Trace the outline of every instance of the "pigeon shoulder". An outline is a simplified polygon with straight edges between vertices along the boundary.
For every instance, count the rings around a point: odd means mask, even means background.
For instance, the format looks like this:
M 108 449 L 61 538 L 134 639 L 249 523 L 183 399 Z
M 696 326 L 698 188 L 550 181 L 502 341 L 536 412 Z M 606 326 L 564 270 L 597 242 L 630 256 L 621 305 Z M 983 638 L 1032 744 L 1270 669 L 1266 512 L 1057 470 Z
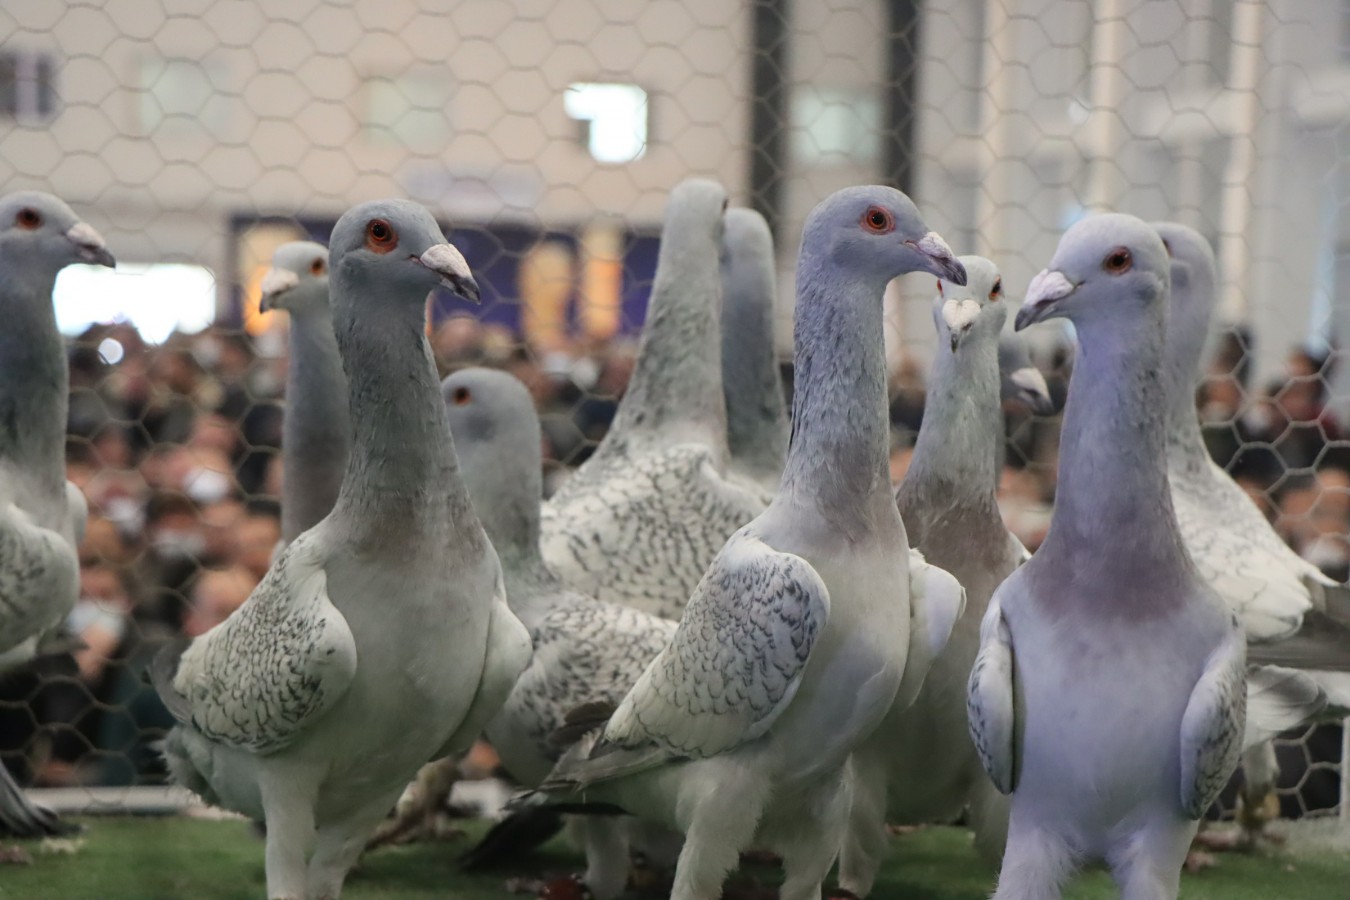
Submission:
M 0 596 L 4 602 L 4 614 L 0 618 L 0 653 L 5 653 L 58 624 L 73 606 L 78 593 L 79 575 L 78 559 L 70 541 L 60 533 L 37 523 L 30 515 L 13 503 L 0 503 Z

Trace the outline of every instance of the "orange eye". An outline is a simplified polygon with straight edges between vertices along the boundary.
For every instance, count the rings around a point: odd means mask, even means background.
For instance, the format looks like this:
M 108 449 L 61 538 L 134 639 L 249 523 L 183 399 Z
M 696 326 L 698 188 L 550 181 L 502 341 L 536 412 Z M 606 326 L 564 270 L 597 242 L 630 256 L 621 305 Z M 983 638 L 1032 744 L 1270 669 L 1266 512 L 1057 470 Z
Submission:
M 1118 247 L 1110 252 L 1103 261 L 1103 269 L 1112 275 L 1119 275 L 1129 271 L 1132 266 L 1132 257 L 1130 251 L 1124 247 Z
M 387 253 L 393 250 L 397 242 L 397 234 L 391 224 L 382 219 L 375 219 L 370 221 L 367 227 L 367 246 L 372 250 L 378 253 Z
M 936 281 L 937 285 L 937 289 L 940 296 L 944 296 L 944 291 L 941 278 Z
M 309 268 L 312 275 L 319 276 L 325 273 L 326 269 L 325 261 L 321 258 L 315 258 L 312 262 Z
M 471 391 L 466 387 L 458 387 L 453 391 L 452 398 L 452 402 L 456 405 L 465 405 L 469 403 L 471 399 Z
M 995 283 L 989 295 L 989 301 L 998 302 L 1001 298 L 1003 291 L 1001 277 Z
M 17 213 L 15 222 L 18 226 L 27 230 L 35 230 L 41 226 L 43 222 L 41 215 L 35 210 L 31 208 L 23 208 Z
M 895 225 L 893 215 L 887 210 L 878 206 L 870 206 L 863 215 L 861 221 L 862 226 L 868 231 L 875 234 L 885 234 L 894 230 Z

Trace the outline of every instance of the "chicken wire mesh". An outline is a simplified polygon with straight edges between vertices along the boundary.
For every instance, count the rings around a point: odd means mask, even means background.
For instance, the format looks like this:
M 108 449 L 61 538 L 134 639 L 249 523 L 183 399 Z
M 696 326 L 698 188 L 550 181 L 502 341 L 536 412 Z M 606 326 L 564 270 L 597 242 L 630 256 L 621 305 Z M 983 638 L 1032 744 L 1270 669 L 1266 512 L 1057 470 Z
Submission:
M 240 604 L 264 572 L 277 537 L 286 320 L 258 309 L 259 282 L 275 247 L 291 239 L 325 239 L 337 217 L 355 201 L 407 195 L 434 210 L 484 286 L 481 308 L 440 296 L 430 305 L 428 330 L 442 371 L 475 362 L 508 368 L 529 385 L 545 422 L 545 465 L 555 482 L 601 438 L 629 373 L 655 263 L 661 212 L 669 189 L 686 175 L 711 175 L 772 222 L 780 256 L 780 351 L 789 377 L 792 264 L 803 218 L 816 201 L 845 184 L 882 181 L 904 187 L 954 247 L 994 258 L 1014 294 L 1050 256 L 1062 228 L 1087 211 L 1112 208 L 1197 226 L 1220 250 L 1224 292 L 1206 379 L 1196 399 L 1212 454 L 1244 485 L 1298 552 L 1344 581 L 1350 556 L 1350 453 L 1340 434 L 1350 406 L 1338 343 L 1350 308 L 1339 298 L 1350 278 L 1350 4 L 1336 0 L 1024 0 L 760 2 L 501 2 L 112 0 L 84 3 L 8 3 L 0 12 L 0 182 L 58 193 L 103 233 L 122 264 L 116 275 L 69 269 L 56 289 L 57 319 L 70 340 L 69 473 L 90 500 L 91 524 L 81 551 L 81 600 L 68 625 L 84 648 L 43 659 L 0 683 L 3 762 L 27 784 L 99 789 L 164 781 L 152 744 L 170 721 L 138 673 L 163 640 L 204 631 Z M 1011 404 L 1002 494 L 1009 527 L 1034 548 L 1052 516 L 1057 422 Z M 896 479 L 922 415 L 924 377 L 933 342 L 927 280 L 900 283 L 888 300 Z M 1341 729 L 1322 725 L 1279 742 L 1285 816 L 1339 810 Z M 1061 401 L 1070 355 L 1065 335 L 1042 328 L 1035 355 Z

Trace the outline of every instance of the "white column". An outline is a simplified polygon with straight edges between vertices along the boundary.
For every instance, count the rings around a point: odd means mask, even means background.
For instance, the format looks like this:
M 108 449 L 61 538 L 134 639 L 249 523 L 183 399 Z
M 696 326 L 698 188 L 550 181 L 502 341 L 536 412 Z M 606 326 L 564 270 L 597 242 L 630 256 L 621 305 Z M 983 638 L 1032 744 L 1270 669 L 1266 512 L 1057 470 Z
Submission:
M 1121 110 L 1130 90 L 1125 71 L 1125 54 L 1134 39 L 1128 27 L 1126 17 L 1130 4 L 1129 0 L 1102 0 L 1097 4 L 1093 29 L 1090 92 L 1091 111 L 1086 130 L 1089 174 L 1085 202 L 1092 212 L 1106 212 L 1117 208 L 1128 186 L 1121 167 L 1126 131 Z
M 1257 135 L 1260 108 L 1258 88 L 1264 67 L 1262 48 L 1265 12 L 1265 0 L 1235 0 L 1228 91 L 1233 110 L 1230 153 L 1224 174 L 1220 204 L 1218 256 L 1221 264 L 1222 284 L 1219 305 L 1220 320 L 1228 322 L 1242 322 L 1248 319 L 1248 288 L 1251 282 L 1251 259 L 1254 247 L 1252 228 L 1254 178 L 1257 167 Z
M 976 182 L 975 222 L 976 254 L 997 260 L 1011 249 L 1007 237 L 1007 211 L 1004 207 L 1011 195 L 1008 160 L 1013 154 L 1012 149 L 1016 81 L 1007 70 L 1009 62 L 1019 59 L 1014 0 L 984 0 L 980 95 L 977 142 L 979 175 Z

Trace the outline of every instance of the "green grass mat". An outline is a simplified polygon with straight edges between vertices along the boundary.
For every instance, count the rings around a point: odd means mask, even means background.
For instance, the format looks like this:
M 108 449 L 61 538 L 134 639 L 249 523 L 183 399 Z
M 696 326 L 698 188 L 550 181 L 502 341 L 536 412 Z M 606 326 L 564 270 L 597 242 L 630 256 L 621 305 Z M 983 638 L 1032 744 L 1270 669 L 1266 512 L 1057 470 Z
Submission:
M 243 823 L 169 818 L 99 818 L 85 820 L 88 829 L 73 853 L 45 852 L 39 844 L 27 844 L 35 859 L 32 866 L 0 866 L 0 897 L 28 900 L 185 900 L 258 900 L 264 896 L 263 845 Z M 345 900 L 420 900 L 439 897 L 460 900 L 504 900 L 511 897 L 503 884 L 509 875 L 562 874 L 580 869 L 580 858 L 562 837 L 521 861 L 514 871 L 468 875 L 458 872 L 453 858 L 486 828 L 481 822 L 468 824 L 469 837 L 454 843 L 383 849 L 366 857 L 348 882 Z M 1259 856 L 1224 856 L 1218 868 L 1183 877 L 1182 897 L 1187 900 L 1327 900 L 1350 896 L 1350 857 L 1333 854 L 1313 858 L 1270 852 Z M 873 895 L 876 900 L 983 900 L 992 888 L 992 873 L 979 862 L 965 833 L 951 828 L 931 828 L 893 840 L 890 855 Z M 1071 900 L 1093 900 L 1116 897 L 1108 878 L 1098 871 L 1077 880 L 1065 896 Z M 732 877 L 772 883 L 775 873 L 767 869 Z

